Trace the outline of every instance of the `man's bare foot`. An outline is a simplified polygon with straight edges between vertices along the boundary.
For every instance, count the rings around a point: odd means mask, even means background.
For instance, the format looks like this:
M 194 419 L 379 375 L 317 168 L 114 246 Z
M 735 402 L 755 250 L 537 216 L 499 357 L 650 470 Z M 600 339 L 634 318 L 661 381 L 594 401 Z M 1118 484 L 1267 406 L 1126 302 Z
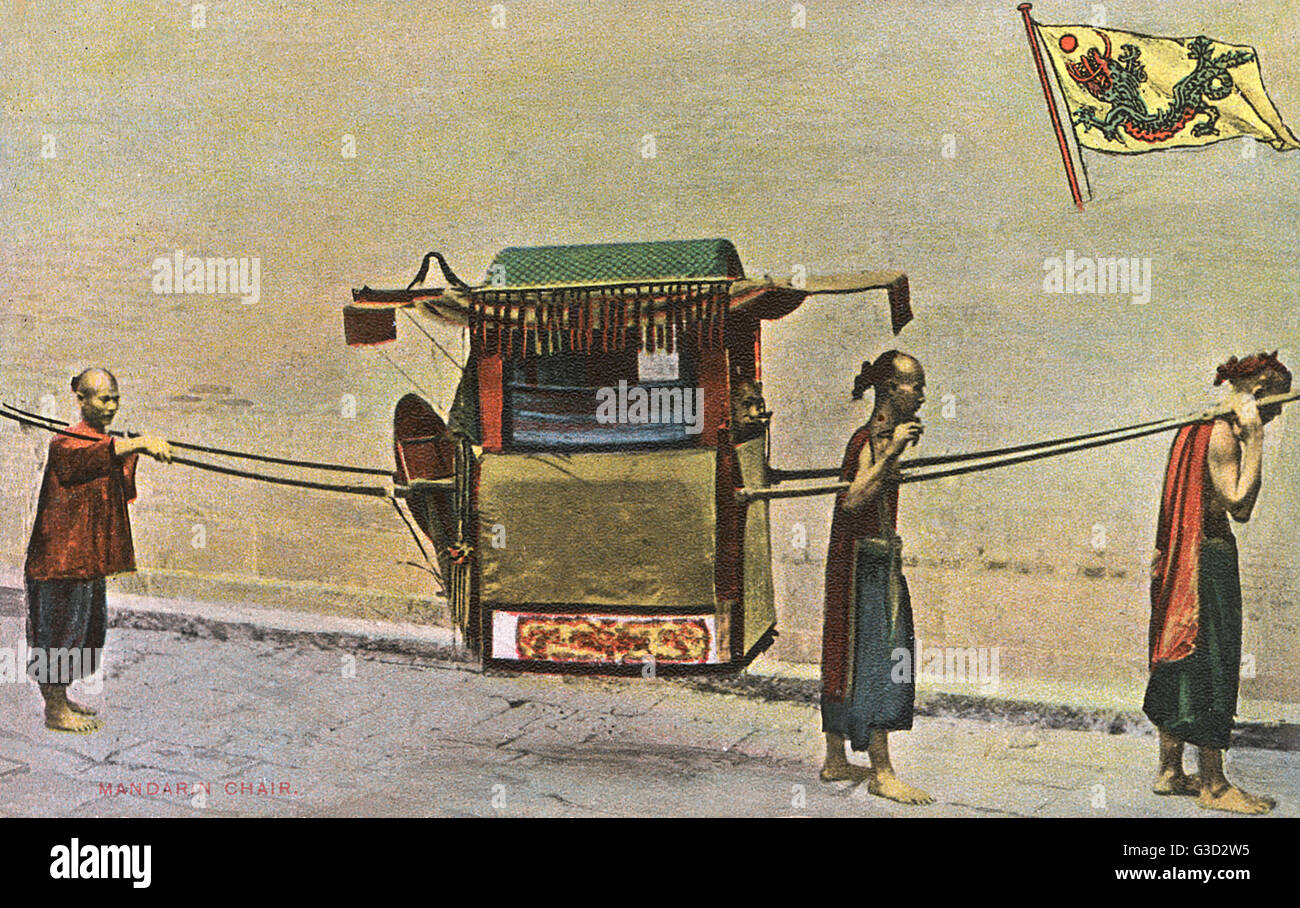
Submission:
M 69 709 L 73 712 L 82 715 L 89 716 L 93 716 L 97 715 L 97 710 L 90 706 L 76 702 L 69 698 L 66 698 L 66 702 Z
M 1252 801 L 1263 806 L 1266 811 L 1273 809 L 1277 804 L 1276 799 L 1266 795 L 1258 795 L 1242 790 L 1242 794 Z
M 904 782 L 891 772 L 889 773 L 875 773 L 868 785 L 868 791 L 872 794 L 909 805 L 919 805 L 930 804 L 934 802 L 934 798 L 927 793 Z
M 48 729 L 76 734 L 88 734 L 96 731 L 103 727 L 103 721 L 86 715 L 81 715 L 68 708 L 51 710 L 47 708 L 45 725 Z
M 1161 774 L 1154 783 L 1152 791 L 1157 795 L 1168 796 L 1198 796 L 1201 792 L 1201 782 L 1198 774 L 1187 774 L 1181 771 L 1176 773 Z
M 1230 784 L 1215 792 L 1208 786 L 1202 789 L 1196 801 L 1197 805 L 1206 809 L 1220 810 L 1245 814 L 1260 814 L 1268 812 L 1276 805 L 1272 799 L 1250 794 Z
M 856 765 L 845 761 L 825 762 L 818 777 L 824 782 L 847 781 L 858 783 L 871 780 L 875 775 L 870 768 Z

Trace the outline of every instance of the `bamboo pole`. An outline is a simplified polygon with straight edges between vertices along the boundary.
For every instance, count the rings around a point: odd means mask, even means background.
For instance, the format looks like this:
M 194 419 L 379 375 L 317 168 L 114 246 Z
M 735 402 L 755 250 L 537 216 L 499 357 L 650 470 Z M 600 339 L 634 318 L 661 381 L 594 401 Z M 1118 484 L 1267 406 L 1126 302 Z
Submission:
M 924 473 L 905 473 L 900 481 L 904 483 L 934 479 L 971 472 L 978 472 L 1130 440 L 1235 413 L 1233 405 L 1225 404 L 1179 418 L 1172 418 L 1166 422 L 1121 436 L 1075 444 L 1060 448 L 1049 448 L 1018 456 L 996 458 L 987 463 L 980 463 Z M 807 497 L 837 493 L 849 488 L 849 481 L 793 488 L 780 489 L 768 488 L 742 488 L 735 491 L 737 502 L 744 503 L 760 500 Z M 1263 398 L 1256 402 L 1259 407 L 1279 405 L 1300 399 L 1300 390 Z

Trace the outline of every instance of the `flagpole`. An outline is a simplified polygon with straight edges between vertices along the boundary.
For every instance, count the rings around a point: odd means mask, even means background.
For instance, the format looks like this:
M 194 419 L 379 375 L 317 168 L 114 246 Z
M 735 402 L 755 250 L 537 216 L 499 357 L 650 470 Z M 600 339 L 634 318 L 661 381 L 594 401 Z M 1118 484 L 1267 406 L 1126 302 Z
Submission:
M 1053 97 L 1030 11 L 1033 4 L 1025 2 L 1018 5 L 1017 9 L 1022 13 L 1031 50 L 1038 73 L 1052 124 L 1053 124 L 1073 199 L 1078 209 L 1083 212 L 1084 207 L 1078 181 L 1059 114 Z

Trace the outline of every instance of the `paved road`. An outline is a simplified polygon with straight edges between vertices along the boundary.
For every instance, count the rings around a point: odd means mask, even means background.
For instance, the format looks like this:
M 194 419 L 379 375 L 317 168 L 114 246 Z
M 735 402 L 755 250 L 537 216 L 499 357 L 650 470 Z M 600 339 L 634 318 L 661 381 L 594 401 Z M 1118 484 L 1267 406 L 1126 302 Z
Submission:
M 77 816 L 269 815 L 452 816 L 880 816 L 885 815 L 1206 816 L 1187 799 L 1158 798 L 1147 791 L 1155 744 L 1150 737 L 1050 730 L 958 719 L 919 718 L 913 732 L 896 736 L 896 762 L 909 778 L 938 796 L 935 806 L 906 809 L 847 784 L 821 784 L 815 776 L 821 747 L 814 708 L 701 691 L 667 680 L 488 675 L 408 658 L 260 642 L 190 638 L 171 632 L 110 630 L 104 690 L 85 699 L 102 707 L 106 730 L 84 737 L 49 732 L 40 724 L 39 693 L 30 683 L 0 683 L 0 815 Z M 1300 754 L 1239 748 L 1230 754 L 1230 771 L 1244 784 L 1280 797 L 1279 815 L 1300 816 Z M 0 620 L 0 647 L 21 639 L 21 622 Z

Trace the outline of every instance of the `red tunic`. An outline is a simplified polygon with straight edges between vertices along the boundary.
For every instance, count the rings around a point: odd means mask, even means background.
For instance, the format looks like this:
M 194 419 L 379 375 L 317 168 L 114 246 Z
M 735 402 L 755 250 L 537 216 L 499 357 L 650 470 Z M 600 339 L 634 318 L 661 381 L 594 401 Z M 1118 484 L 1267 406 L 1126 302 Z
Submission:
M 27 553 L 25 576 L 35 580 L 96 578 L 136 570 L 127 504 L 136 498 L 135 477 L 137 454 L 120 457 L 113 452 L 111 437 L 81 421 L 67 431 L 85 438 L 56 435 L 51 442 L 33 530 Z
M 1225 514 L 1213 506 L 1213 487 L 1208 474 L 1208 450 L 1214 422 L 1203 422 L 1183 427 L 1177 434 L 1171 448 L 1164 485 L 1155 546 L 1159 554 L 1153 567 L 1151 591 L 1152 614 L 1149 632 L 1149 664 L 1179 660 L 1193 653 L 1199 627 L 1199 568 L 1201 541 L 1206 536 L 1232 536 Z
M 849 640 L 853 631 L 849 624 L 850 606 L 853 596 L 852 584 L 855 544 L 858 539 L 885 535 L 880 527 L 876 507 L 869 506 L 852 513 L 843 507 L 844 491 L 836 496 L 831 528 L 826 570 L 822 665 L 823 700 L 843 700 L 847 692 Z M 848 443 L 840 476 L 841 481 L 853 481 L 858 471 L 859 460 L 863 447 L 869 443 L 871 425 L 867 424 L 858 429 Z M 898 492 L 898 483 L 889 483 L 886 488 L 886 504 L 890 522 L 890 535 L 896 532 Z

